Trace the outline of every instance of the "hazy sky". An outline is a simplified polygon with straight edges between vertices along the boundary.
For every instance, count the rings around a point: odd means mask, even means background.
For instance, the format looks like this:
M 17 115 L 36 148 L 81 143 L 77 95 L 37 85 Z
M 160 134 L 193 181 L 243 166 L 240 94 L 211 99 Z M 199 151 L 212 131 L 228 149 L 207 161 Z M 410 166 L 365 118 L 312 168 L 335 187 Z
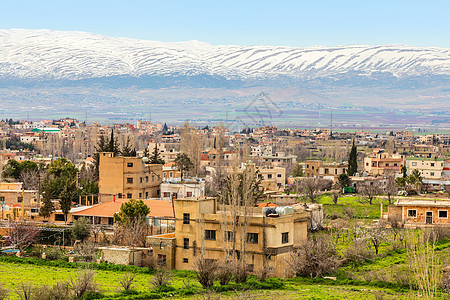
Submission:
M 214 44 L 307 46 L 320 45 L 331 46 L 349 44 L 404 44 L 422 46 L 450 47 L 450 0 L 421 1 L 409 0 L 368 0 L 348 1 L 343 0 L 275 1 L 223 1 L 211 0 L 207 1 L 135 0 L 106 1 L 94 0 L 56 0 L 52 1 L 32 0 L 0 0 L 0 29 L 21 28 L 67 30 L 84 31 L 112 36 L 165 41 L 175 41 L 198 40 Z

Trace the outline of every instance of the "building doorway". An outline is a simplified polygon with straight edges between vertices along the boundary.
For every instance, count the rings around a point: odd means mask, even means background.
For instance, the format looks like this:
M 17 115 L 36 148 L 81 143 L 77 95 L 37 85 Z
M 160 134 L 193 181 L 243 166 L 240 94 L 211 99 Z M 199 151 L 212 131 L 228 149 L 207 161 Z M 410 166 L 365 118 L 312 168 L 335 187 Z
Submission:
M 431 211 L 427 211 L 426 214 L 426 224 L 432 224 L 433 218 L 433 213 Z

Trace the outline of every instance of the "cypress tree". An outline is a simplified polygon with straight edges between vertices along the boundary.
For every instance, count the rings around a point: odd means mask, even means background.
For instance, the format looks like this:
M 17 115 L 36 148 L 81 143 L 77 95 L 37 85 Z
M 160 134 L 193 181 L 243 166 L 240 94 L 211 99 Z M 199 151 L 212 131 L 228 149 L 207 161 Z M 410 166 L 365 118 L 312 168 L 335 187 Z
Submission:
M 357 148 L 355 144 L 355 143 L 354 139 L 353 142 L 351 150 L 349 154 L 348 164 L 348 168 L 347 172 L 349 176 L 354 176 L 357 171 L 358 171 L 357 166 Z

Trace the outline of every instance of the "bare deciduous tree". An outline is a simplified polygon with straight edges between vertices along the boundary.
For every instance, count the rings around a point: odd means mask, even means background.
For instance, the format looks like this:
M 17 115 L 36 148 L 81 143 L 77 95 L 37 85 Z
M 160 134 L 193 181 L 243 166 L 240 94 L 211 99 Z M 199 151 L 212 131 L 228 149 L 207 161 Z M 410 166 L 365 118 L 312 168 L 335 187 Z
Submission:
M 314 177 L 308 177 L 304 178 L 298 182 L 298 186 L 300 190 L 305 196 L 308 199 L 313 203 L 315 203 L 316 202 L 319 195 L 319 192 L 327 188 L 327 187 L 330 188 L 332 183 L 330 180 L 322 179 L 324 178 Z
M 136 275 L 137 274 L 125 273 L 120 280 L 119 283 L 122 286 L 123 290 L 129 290 L 133 288 L 134 283 Z
M 224 285 L 228 284 L 231 280 L 233 275 L 233 271 L 232 267 L 229 263 L 225 262 L 222 262 L 219 266 L 217 274 L 217 279 L 218 279 L 220 284 L 223 285 Z
M 4 289 L 4 284 L 2 283 L 0 283 L 0 300 L 4 300 L 7 299 L 9 294 L 9 290 L 5 288 Z
M 22 171 L 20 175 L 20 179 L 23 183 L 23 188 L 26 190 L 38 190 L 39 186 L 39 171 L 31 169 L 27 169 L 27 170 Z
M 9 235 L 12 239 L 15 246 L 19 248 L 20 251 L 22 251 L 23 247 L 35 242 L 36 238 L 40 231 L 38 227 L 34 223 L 30 222 L 22 221 L 11 221 L 10 224 Z
M 213 285 L 217 275 L 216 273 L 218 269 L 219 266 L 216 260 L 208 259 L 206 259 L 203 257 L 196 259 L 195 263 L 195 269 L 197 272 L 196 277 L 197 275 L 197 279 L 204 289 L 211 287 Z
M 301 276 L 308 277 L 319 277 L 333 271 L 338 267 L 338 263 L 335 246 L 334 242 L 327 236 L 320 234 L 322 235 L 316 235 L 302 242 L 299 247 L 296 253 L 292 253 L 291 258 L 288 262 L 295 273 Z
M 156 288 L 169 285 L 169 284 L 172 279 L 172 274 L 171 272 L 166 270 L 158 269 L 155 273 L 154 277 L 150 280 L 150 284 L 155 288 Z
M 367 240 L 369 244 L 370 244 L 374 247 L 375 253 L 377 256 L 378 254 L 380 245 L 386 240 L 387 236 L 386 230 L 385 227 L 386 224 L 382 221 L 379 222 L 379 223 L 374 226 L 367 228 L 364 229 L 364 233 Z
M 17 294 L 21 300 L 30 300 L 32 299 L 32 295 L 33 287 L 31 283 L 27 282 L 21 282 L 20 287 L 19 285 L 18 291 L 16 291 Z
M 358 188 L 358 192 L 364 196 L 368 200 L 369 204 L 372 204 L 374 199 L 376 195 L 380 194 L 382 190 L 379 182 L 377 181 L 367 181 L 369 182 L 364 182 L 359 185 Z
M 79 272 L 77 278 L 71 278 L 69 282 L 70 287 L 73 291 L 76 299 L 78 300 L 82 299 L 85 294 L 90 291 L 97 291 L 98 287 L 98 285 L 95 281 L 94 277 L 95 273 L 93 270 L 86 269 Z

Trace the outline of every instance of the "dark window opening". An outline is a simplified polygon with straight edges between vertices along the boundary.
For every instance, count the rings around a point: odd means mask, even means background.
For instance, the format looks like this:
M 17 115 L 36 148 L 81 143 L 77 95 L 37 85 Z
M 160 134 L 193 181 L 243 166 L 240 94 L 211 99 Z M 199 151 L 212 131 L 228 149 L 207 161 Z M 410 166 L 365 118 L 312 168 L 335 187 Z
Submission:
M 283 244 L 288 243 L 289 243 L 289 233 L 287 232 L 283 233 L 282 234 L 282 242 Z
M 190 214 L 188 213 L 183 213 L 183 224 L 190 224 Z
M 258 242 L 258 233 L 248 233 L 247 236 L 247 241 L 248 243 L 257 244 Z
M 205 240 L 216 240 L 216 231 L 214 230 L 205 230 Z

